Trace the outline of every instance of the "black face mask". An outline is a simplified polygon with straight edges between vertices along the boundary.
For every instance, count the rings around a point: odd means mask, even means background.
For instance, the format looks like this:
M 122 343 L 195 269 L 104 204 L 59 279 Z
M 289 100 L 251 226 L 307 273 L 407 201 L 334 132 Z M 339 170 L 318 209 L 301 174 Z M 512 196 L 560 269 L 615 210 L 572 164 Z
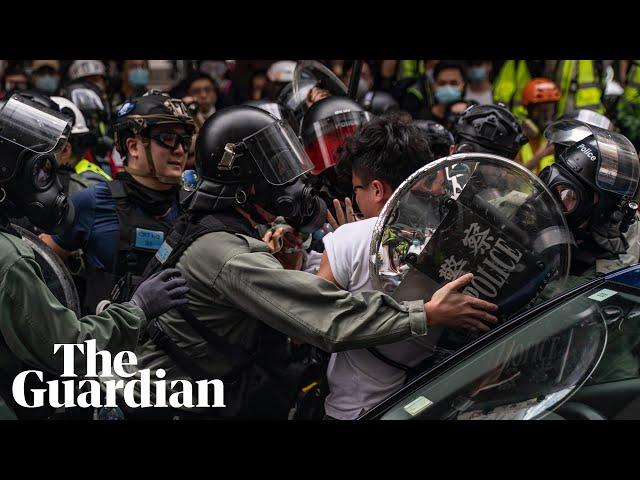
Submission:
M 178 202 L 178 196 L 179 186 L 175 186 L 167 190 L 155 190 L 145 186 L 136 181 L 131 175 L 125 172 L 121 172 L 116 178 L 124 183 L 124 187 L 128 197 L 137 205 L 152 215 L 157 216 L 166 214 L 174 203 Z
M 316 193 L 313 187 L 299 178 L 292 183 L 281 186 L 275 186 L 263 181 L 255 185 L 255 194 L 250 200 L 272 213 L 283 217 L 291 226 L 304 233 L 311 233 L 322 227 L 326 220 L 327 206 Z
M 68 201 L 61 183 L 57 175 L 58 167 L 55 157 L 50 154 L 38 154 L 24 149 L 17 162 L 20 167 L 15 177 L 7 186 L 3 187 L 8 197 L 1 203 L 6 203 L 5 211 L 7 216 L 17 218 L 26 216 L 32 224 L 48 234 L 57 234 L 66 226 L 72 223 L 75 214 L 72 203 Z

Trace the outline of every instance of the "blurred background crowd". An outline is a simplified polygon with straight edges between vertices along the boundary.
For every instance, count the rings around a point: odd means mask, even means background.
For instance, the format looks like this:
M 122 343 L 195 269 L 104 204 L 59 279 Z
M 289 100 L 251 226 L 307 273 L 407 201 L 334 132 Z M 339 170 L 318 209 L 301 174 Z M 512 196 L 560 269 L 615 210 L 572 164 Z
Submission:
M 606 115 L 612 122 L 615 130 L 625 135 L 638 149 L 640 142 L 640 67 L 636 60 L 368 60 L 363 63 L 357 90 L 357 100 L 366 109 L 375 114 L 396 110 L 404 110 L 415 119 L 436 122 L 450 130 L 457 119 L 470 105 L 504 103 L 521 122 L 529 141 L 520 151 L 517 160 L 536 172 L 544 168 L 548 154 L 542 133 L 547 125 L 571 111 L 587 109 Z M 128 99 L 152 89 L 159 90 L 186 101 L 200 125 L 218 109 L 248 102 L 278 102 L 282 90 L 293 80 L 296 60 L 29 60 L 20 61 L 0 60 L 0 99 L 16 91 L 32 90 L 50 96 L 61 96 L 70 99 L 82 111 L 88 128 L 99 136 L 97 145 L 84 155 L 89 161 L 99 163 L 110 174 L 118 173 L 122 167 L 112 143 L 109 126 L 119 107 Z M 345 83 L 349 83 L 354 62 L 345 60 L 320 60 Z

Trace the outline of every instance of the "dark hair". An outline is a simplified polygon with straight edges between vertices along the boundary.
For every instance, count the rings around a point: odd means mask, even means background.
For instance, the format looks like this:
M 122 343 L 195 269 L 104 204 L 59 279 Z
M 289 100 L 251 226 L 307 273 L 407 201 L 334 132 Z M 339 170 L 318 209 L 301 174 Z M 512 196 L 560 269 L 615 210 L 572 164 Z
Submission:
M 452 69 L 456 69 L 460 72 L 463 82 L 466 77 L 462 63 L 453 61 L 439 61 L 434 68 L 433 75 L 434 81 L 443 70 Z
M 185 89 L 187 94 L 193 83 L 199 80 L 204 79 L 209 80 L 217 92 L 218 87 L 216 81 L 208 74 L 204 72 L 198 71 L 188 77 L 185 83 Z
M 359 177 L 368 182 L 376 179 L 388 182 L 394 190 L 409 176 L 434 158 L 430 145 L 423 132 L 404 116 L 394 112 L 376 117 L 364 125 L 351 137 L 347 141 L 341 150 L 339 166 L 350 165 Z

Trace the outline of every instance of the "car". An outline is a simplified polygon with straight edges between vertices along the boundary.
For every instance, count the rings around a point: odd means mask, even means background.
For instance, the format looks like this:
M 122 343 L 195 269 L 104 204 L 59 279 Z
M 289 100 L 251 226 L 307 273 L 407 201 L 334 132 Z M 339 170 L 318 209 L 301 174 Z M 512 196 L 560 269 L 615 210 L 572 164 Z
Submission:
M 416 376 L 399 390 L 360 417 L 361 420 L 499 419 L 596 420 L 625 419 L 640 419 L 640 264 L 621 269 L 578 286 L 513 317 Z

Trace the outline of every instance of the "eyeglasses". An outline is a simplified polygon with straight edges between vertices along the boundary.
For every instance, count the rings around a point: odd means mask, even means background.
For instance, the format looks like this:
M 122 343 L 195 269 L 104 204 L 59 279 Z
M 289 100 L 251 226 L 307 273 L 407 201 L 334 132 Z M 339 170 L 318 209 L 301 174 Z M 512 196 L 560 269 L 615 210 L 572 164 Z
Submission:
M 178 148 L 179 145 L 181 145 L 185 151 L 188 151 L 192 143 L 192 134 L 187 133 L 183 134 L 179 134 L 174 132 L 162 132 L 149 136 L 154 140 L 160 145 L 165 148 L 172 150 L 172 151 Z

